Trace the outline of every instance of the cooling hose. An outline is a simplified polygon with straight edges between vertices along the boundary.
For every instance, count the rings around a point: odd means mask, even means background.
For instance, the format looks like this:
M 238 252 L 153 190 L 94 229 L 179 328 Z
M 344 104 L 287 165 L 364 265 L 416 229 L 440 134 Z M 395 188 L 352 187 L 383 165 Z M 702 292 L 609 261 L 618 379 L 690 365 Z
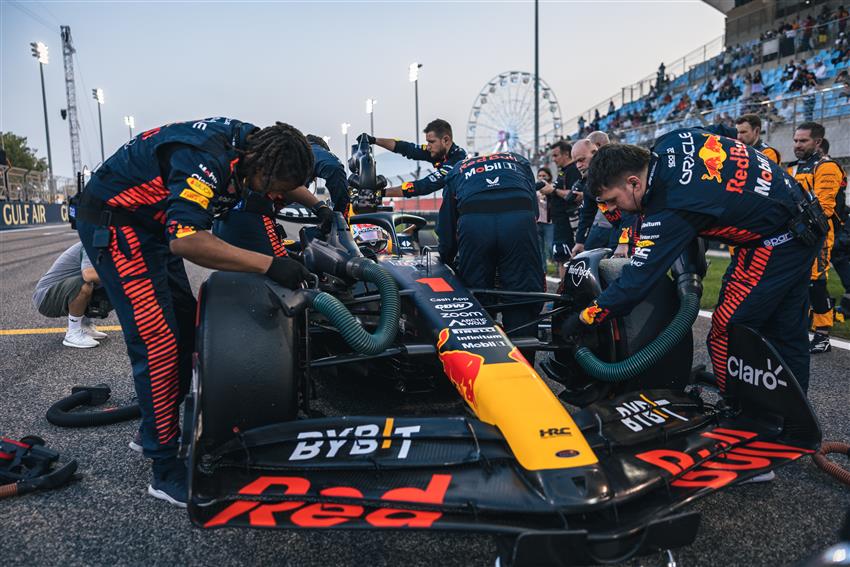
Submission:
M 655 364 L 682 340 L 690 330 L 699 313 L 701 292 L 697 289 L 690 289 L 681 295 L 679 309 L 670 324 L 659 335 L 643 348 L 631 356 L 621 361 L 609 363 L 602 361 L 587 347 L 580 347 L 575 354 L 576 361 L 586 373 L 596 379 L 606 382 L 621 382 L 637 376 Z
M 110 393 L 109 387 L 104 384 L 94 386 L 77 386 L 72 389 L 72 394 L 56 402 L 48 410 L 46 416 L 47 420 L 54 425 L 62 427 L 85 427 L 98 426 L 122 422 L 139 418 L 141 414 L 139 406 L 135 404 L 116 408 L 107 408 L 96 411 L 83 411 L 73 412 L 72 410 L 84 405 L 91 406 L 99 406 L 108 400 Z
M 311 307 L 321 313 L 336 327 L 348 345 L 356 352 L 368 355 L 376 355 L 387 349 L 395 341 L 398 331 L 400 312 L 400 298 L 398 286 L 388 271 L 370 260 L 358 258 L 349 263 L 351 274 L 357 279 L 373 283 L 377 285 L 381 299 L 380 319 L 376 331 L 370 334 L 338 299 L 332 295 L 322 292 L 312 297 Z
M 826 454 L 833 453 L 842 454 L 850 456 L 850 445 L 838 442 L 824 442 L 816 453 L 812 457 L 818 467 L 844 484 L 850 486 L 850 471 L 843 468 L 826 457 Z

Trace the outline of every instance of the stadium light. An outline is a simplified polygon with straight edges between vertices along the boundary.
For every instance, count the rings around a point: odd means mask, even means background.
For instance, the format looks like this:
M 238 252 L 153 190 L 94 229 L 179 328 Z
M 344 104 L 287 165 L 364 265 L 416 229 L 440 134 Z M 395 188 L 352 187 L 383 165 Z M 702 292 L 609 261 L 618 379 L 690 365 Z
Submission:
M 30 42 L 32 55 L 37 59 L 39 65 L 42 93 L 44 117 L 48 158 L 48 164 L 49 182 L 52 193 L 53 190 L 53 165 L 51 148 L 49 130 L 49 125 L 47 109 L 45 84 L 43 68 L 49 61 L 48 47 L 43 42 Z
M 370 134 L 374 137 L 374 106 L 377 102 L 377 100 L 372 98 L 366 98 L 366 112 L 370 117 Z
M 416 62 L 409 64 L 409 81 L 414 84 L 415 112 L 415 135 L 416 145 L 419 146 L 419 105 L 418 86 L 419 70 L 423 64 Z M 416 178 L 420 178 L 420 164 L 417 160 L 416 173 Z
M 421 63 L 414 62 L 409 65 L 409 81 L 414 82 L 418 81 L 419 75 L 419 70 L 422 66 Z
M 134 117 L 130 115 L 131 116 L 124 116 L 124 122 L 128 127 L 130 132 L 130 136 L 132 139 L 133 135 L 133 130 L 135 126 L 135 121 Z
M 349 150 L 348 141 L 348 132 L 351 124 L 344 121 L 341 125 L 341 132 L 344 137 L 344 150 L 343 155 L 347 155 Z
M 49 55 L 48 48 L 45 43 L 39 42 L 31 42 L 30 45 L 31 45 L 32 55 L 37 59 L 39 63 L 44 64 L 49 64 Z
M 103 136 L 101 106 L 105 103 L 104 93 L 101 88 L 92 89 L 93 97 L 97 102 L 99 125 L 102 163 L 105 161 L 105 156 Z

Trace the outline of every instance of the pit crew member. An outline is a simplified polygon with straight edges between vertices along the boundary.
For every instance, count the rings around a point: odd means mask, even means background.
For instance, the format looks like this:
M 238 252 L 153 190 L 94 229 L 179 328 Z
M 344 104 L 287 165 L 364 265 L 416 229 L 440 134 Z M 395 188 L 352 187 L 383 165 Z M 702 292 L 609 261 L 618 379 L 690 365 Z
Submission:
M 286 233 L 283 226 L 276 222 L 276 214 L 286 203 L 269 195 L 249 191 L 246 197 L 233 208 L 220 215 L 213 224 L 213 234 L 234 246 L 277 257 L 282 257 L 288 255 L 285 247 Z M 324 201 L 318 201 L 311 211 L 320 219 L 322 231 L 327 232 L 330 228 L 334 212 L 341 212 L 347 217 L 349 202 L 349 198 L 344 167 L 340 161 L 330 150 L 326 142 L 320 137 L 308 133 L 306 138 L 310 144 L 314 159 L 313 179 L 318 178 L 324 179 L 332 200 L 332 210 Z
M 561 279 L 565 270 L 564 264 L 570 257 L 570 250 L 574 244 L 574 235 L 571 219 L 581 202 L 581 194 L 571 191 L 573 184 L 579 179 L 580 175 L 571 155 L 572 146 L 568 141 L 560 140 L 551 146 L 551 155 L 553 160 L 558 168 L 558 174 L 554 185 L 545 185 L 542 191 L 549 192 L 550 208 L 550 214 L 554 226 L 553 231 L 552 258 L 558 265 Z
M 584 195 L 581 208 L 579 212 L 579 224 L 576 233 L 576 244 L 573 248 L 572 254 L 577 254 L 585 250 L 608 246 L 614 249 L 613 257 L 628 257 L 630 250 L 630 243 L 632 239 L 633 226 L 637 216 L 629 214 L 623 215 L 621 211 L 610 208 L 603 203 L 597 202 L 595 196 L 591 194 L 586 182 L 587 171 L 591 160 L 598 150 L 597 146 L 588 139 L 577 141 L 573 148 L 573 158 L 582 176 L 573 186 L 573 192 L 580 192 Z M 600 217 L 609 228 L 599 222 Z
M 436 192 L 445 186 L 447 174 L 454 165 L 466 158 L 466 151 L 454 143 L 451 125 L 446 120 L 436 119 L 427 124 L 424 129 L 426 143 L 420 147 L 410 142 L 392 139 L 367 136 L 370 144 L 379 146 L 412 160 L 426 161 L 432 164 L 435 169 L 431 174 L 426 177 L 410 182 L 405 182 L 401 185 L 387 188 L 384 192 L 384 197 L 413 197 L 426 195 Z
M 776 346 L 805 392 L 809 381 L 809 357 L 805 315 L 808 304 L 807 288 L 810 262 L 821 247 L 826 232 L 823 214 L 815 201 L 809 202 L 799 186 L 782 168 L 742 142 L 695 128 L 675 130 L 658 139 L 651 152 L 633 145 L 613 145 L 602 148 L 592 160 L 587 178 L 592 192 L 607 205 L 644 215 L 637 249 L 618 280 L 608 287 L 593 303 L 563 324 L 565 337 L 630 311 L 665 273 L 686 246 L 698 235 L 736 245 L 736 250 L 725 274 L 707 342 L 718 386 L 725 392 L 727 380 L 728 325 L 744 324 L 759 331 Z
M 781 156 L 778 150 L 768 145 L 760 138 L 762 122 L 759 116 L 755 114 L 744 114 L 737 119 L 735 123 L 737 132 L 737 139 L 747 145 L 751 146 L 762 153 L 775 163 L 781 165 Z
M 303 265 L 290 258 L 278 258 L 234 247 L 209 233 L 214 214 L 234 205 L 247 190 L 295 201 L 312 207 L 317 201 L 304 185 L 313 170 L 313 155 L 304 136 L 294 127 L 281 123 L 261 129 L 251 124 L 227 118 L 211 118 L 192 122 L 174 123 L 147 131 L 130 140 L 95 171 L 82 194 L 76 210 L 77 227 L 84 247 L 97 272 L 120 321 L 133 370 L 135 388 L 142 416 L 140 431 L 144 455 L 152 459 L 153 477 L 147 493 L 184 508 L 187 500 L 186 465 L 176 457 L 179 433 L 178 408 L 187 390 L 191 374 L 196 304 L 187 278 L 183 259 L 211 269 L 263 273 L 285 286 L 294 288 L 309 275 Z
M 100 280 L 83 247 L 82 243 L 78 242 L 67 249 L 55 260 L 49 269 L 37 282 L 32 298 L 34 307 L 45 317 L 68 317 L 68 328 L 63 341 L 63 345 L 75 348 L 93 348 L 99 345 L 98 340 L 106 338 L 106 334 L 98 330 L 86 314 Z
M 463 161 L 449 173 L 443 195 L 443 205 L 440 210 L 437 231 L 440 255 L 445 263 L 456 266 L 461 279 L 468 287 L 494 289 L 497 269 L 499 274 L 500 286 L 504 290 L 538 292 L 544 290 L 544 275 L 536 227 L 537 206 L 535 177 L 528 161 L 515 153 L 496 153 Z M 510 330 L 534 318 L 539 312 L 540 306 L 533 304 L 506 308 L 502 312 L 503 328 Z M 532 327 L 522 330 L 520 334 L 534 332 Z
M 814 194 L 829 220 L 830 228 L 822 249 L 811 267 L 810 296 L 814 335 L 810 344 L 810 353 L 817 354 L 830 351 L 829 333 L 833 325 L 833 309 L 827 289 L 827 282 L 831 252 L 834 242 L 837 223 L 835 212 L 841 186 L 845 181 L 845 173 L 838 164 L 820 151 L 819 145 L 825 134 L 824 126 L 814 122 L 805 122 L 798 125 L 794 135 L 794 152 L 797 160 L 789 165 L 788 171 L 801 184 L 804 189 Z

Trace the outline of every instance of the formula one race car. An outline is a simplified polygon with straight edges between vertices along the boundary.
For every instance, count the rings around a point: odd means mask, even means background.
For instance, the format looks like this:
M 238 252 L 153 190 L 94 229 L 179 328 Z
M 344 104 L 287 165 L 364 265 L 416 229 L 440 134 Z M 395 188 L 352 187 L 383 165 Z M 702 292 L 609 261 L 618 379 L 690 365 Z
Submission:
M 527 293 L 469 289 L 418 237 L 424 218 L 380 210 L 380 182 L 369 145 L 362 143 L 352 159 L 354 204 L 371 212 L 351 216 L 349 224 L 379 227 L 390 243 L 382 253 L 356 243 L 341 214 L 332 233 L 324 237 L 314 225 L 301 228 L 299 257 L 316 277 L 308 289 L 288 291 L 260 275 L 214 272 L 201 289 L 195 379 L 188 399 L 184 442 L 190 461 L 190 517 L 200 527 L 248 526 L 270 528 L 467 530 L 503 534 L 508 542 L 500 562 L 515 565 L 566 565 L 620 561 L 636 555 L 688 545 L 696 537 L 699 515 L 682 509 L 693 500 L 814 452 L 821 439 L 820 429 L 802 391 L 776 351 L 761 336 L 744 327 L 733 328 L 728 355 L 729 386 L 722 399 L 693 384 L 691 326 L 699 306 L 700 280 L 706 265 L 697 242 L 633 314 L 614 320 L 578 342 L 557 332 L 564 317 L 582 308 L 617 276 L 623 264 L 602 249 L 575 256 L 557 293 Z M 353 381 L 383 375 L 404 395 L 451 382 L 467 409 L 454 416 L 399 415 L 386 406 L 385 415 L 318 417 L 312 405 L 317 381 L 334 372 Z M 519 329 L 501 329 L 492 315 L 513 302 L 552 302 L 553 308 Z M 546 358 L 540 365 L 552 383 L 538 375 L 531 354 Z M 549 384 L 565 386 L 559 398 Z

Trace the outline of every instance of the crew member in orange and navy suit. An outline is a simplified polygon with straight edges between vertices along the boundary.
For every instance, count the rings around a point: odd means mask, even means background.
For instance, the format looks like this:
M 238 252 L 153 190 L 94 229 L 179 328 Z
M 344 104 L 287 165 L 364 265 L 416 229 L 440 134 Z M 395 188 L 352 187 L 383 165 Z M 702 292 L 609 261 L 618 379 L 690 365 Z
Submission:
M 830 331 L 833 325 L 833 308 L 827 289 L 827 282 L 831 252 L 834 243 L 836 222 L 840 222 L 835 213 L 837 200 L 842 184 L 846 182 L 843 170 L 836 162 L 822 153 L 819 145 L 825 134 L 823 125 L 813 122 L 805 122 L 797 126 L 794 136 L 794 153 L 798 159 L 789 166 L 788 171 L 805 189 L 815 195 L 829 220 L 830 228 L 822 249 L 811 266 L 810 296 L 812 311 L 812 326 L 815 332 L 810 344 L 810 353 L 815 354 L 827 352 L 831 349 L 829 338 Z
M 214 214 L 234 205 L 248 189 L 313 206 L 318 202 L 304 185 L 313 171 L 313 155 L 305 137 L 294 127 L 281 123 L 262 129 L 227 117 L 171 124 L 142 133 L 125 144 L 92 175 L 75 210 L 79 236 L 119 317 L 132 366 L 135 388 L 142 417 L 139 431 L 144 455 L 152 459 L 153 477 L 148 494 L 185 508 L 187 499 L 186 465 L 177 456 L 179 430 L 178 409 L 187 390 L 191 374 L 196 304 L 186 275 L 183 259 L 211 269 L 263 273 L 284 286 L 295 288 L 310 275 L 304 266 L 290 257 L 278 258 L 234 247 L 209 233 Z
M 781 354 L 805 392 L 809 379 L 809 353 L 805 316 L 808 306 L 809 265 L 820 249 L 826 234 L 817 203 L 807 200 L 800 185 L 779 166 L 745 144 L 699 128 L 674 130 L 658 139 L 651 152 L 632 145 L 611 145 L 601 148 L 591 162 L 587 180 L 594 196 L 610 207 L 643 215 L 637 249 L 619 278 L 589 306 L 563 323 L 564 336 L 574 335 L 613 316 L 626 314 L 645 297 L 693 239 L 700 236 L 736 245 L 736 250 L 723 280 L 708 339 L 708 348 L 719 388 L 726 391 L 729 324 L 745 324 L 766 336 Z
M 276 222 L 276 214 L 287 203 L 270 195 L 248 191 L 245 197 L 233 208 L 220 215 L 213 224 L 213 234 L 235 246 L 278 257 L 287 255 L 285 244 L 286 234 L 283 226 Z M 340 212 L 347 217 L 350 200 L 348 193 L 346 176 L 344 167 L 340 161 L 330 150 L 326 142 L 318 136 L 308 134 L 306 138 L 310 144 L 315 163 L 312 178 L 307 182 L 307 186 L 316 178 L 324 179 L 332 200 L 332 210 L 322 201 L 313 210 L 321 222 L 321 230 L 325 233 L 329 232 L 333 217 L 332 212 Z

